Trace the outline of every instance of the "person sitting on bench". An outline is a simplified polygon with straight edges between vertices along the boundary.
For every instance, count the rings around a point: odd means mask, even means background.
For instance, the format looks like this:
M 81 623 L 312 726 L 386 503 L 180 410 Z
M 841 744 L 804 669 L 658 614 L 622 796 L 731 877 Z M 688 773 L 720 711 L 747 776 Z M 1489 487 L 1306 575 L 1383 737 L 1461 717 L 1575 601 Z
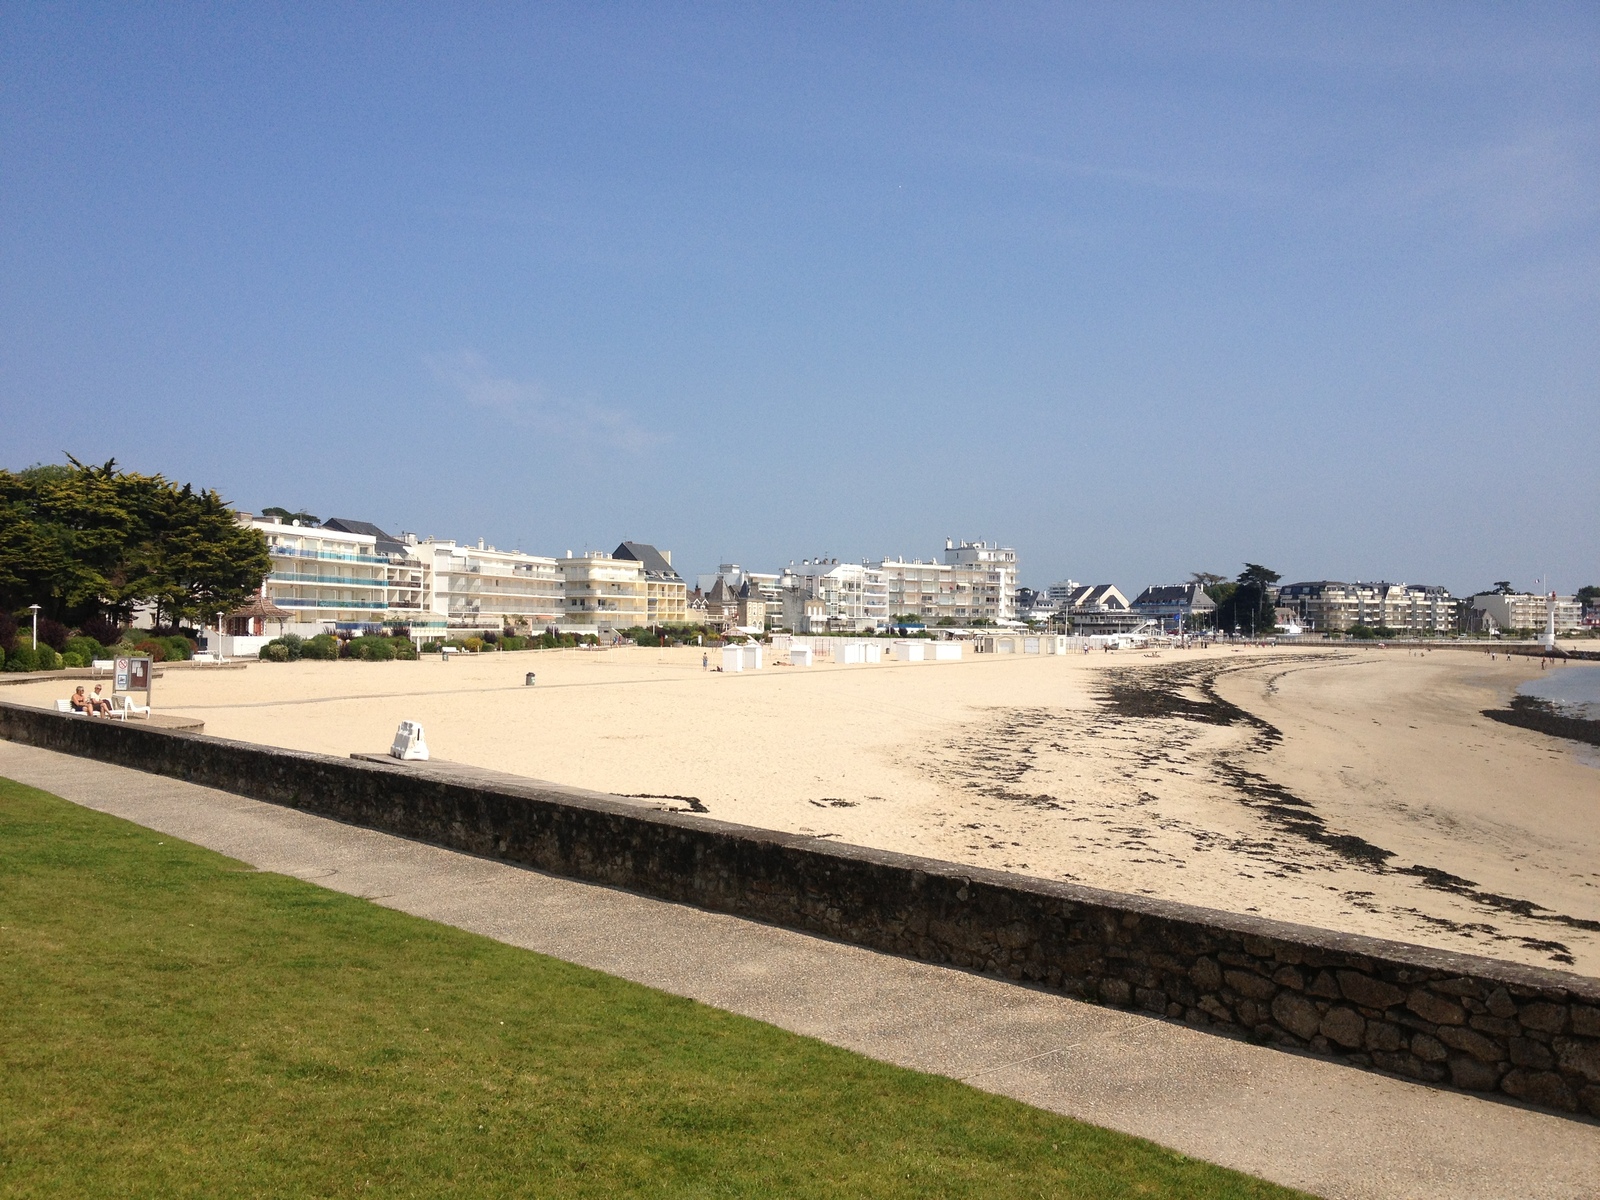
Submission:
M 89 698 L 91 704 L 100 715 L 107 716 L 111 714 L 113 707 L 111 700 L 102 694 L 103 685 L 95 684 L 93 693 Z
M 82 685 L 78 685 L 70 700 L 70 704 L 72 711 L 86 715 L 98 715 L 96 707 L 88 698 Z

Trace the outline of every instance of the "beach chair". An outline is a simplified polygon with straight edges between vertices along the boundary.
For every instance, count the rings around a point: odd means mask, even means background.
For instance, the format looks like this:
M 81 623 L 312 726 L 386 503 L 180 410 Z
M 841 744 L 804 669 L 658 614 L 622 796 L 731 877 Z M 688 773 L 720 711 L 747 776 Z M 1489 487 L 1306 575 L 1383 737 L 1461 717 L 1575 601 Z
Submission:
M 119 716 L 125 720 L 131 715 L 140 714 L 149 717 L 151 710 L 149 705 L 140 705 L 133 702 L 130 696 L 120 694 L 112 697 L 112 715 Z

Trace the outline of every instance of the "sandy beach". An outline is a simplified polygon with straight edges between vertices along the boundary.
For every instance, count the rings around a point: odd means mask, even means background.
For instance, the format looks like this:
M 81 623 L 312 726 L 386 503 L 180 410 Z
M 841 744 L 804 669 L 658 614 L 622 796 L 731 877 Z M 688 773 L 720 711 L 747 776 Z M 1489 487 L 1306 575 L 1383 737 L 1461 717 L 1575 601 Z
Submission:
M 971 656 L 959 663 L 786 667 L 729 675 L 702 670 L 700 651 L 632 648 L 487 655 L 445 662 L 253 664 L 242 670 L 171 670 L 156 684 L 156 710 L 202 717 L 212 735 L 340 755 L 386 748 L 400 719 L 423 722 L 434 757 L 629 796 L 666 807 L 693 806 L 721 819 L 1384 937 L 1600 975 L 1600 756 L 1592 749 L 1482 717 L 1538 671 L 1536 663 L 1455 650 L 1286 649 L 1135 652 L 1049 657 Z M 3 699 L 48 705 L 63 688 L 49 681 L 0 689 Z

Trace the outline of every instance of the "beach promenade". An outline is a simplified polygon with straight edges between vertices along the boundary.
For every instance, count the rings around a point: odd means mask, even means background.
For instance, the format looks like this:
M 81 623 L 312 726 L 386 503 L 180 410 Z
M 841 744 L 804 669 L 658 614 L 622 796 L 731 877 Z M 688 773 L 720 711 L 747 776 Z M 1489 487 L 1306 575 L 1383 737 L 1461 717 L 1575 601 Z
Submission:
M 1600 1125 L 1348 1069 L 953 970 L 912 962 L 781 929 L 494 863 L 181 782 L 1 741 L 0 774 L 275 871 L 721 1007 L 890 1062 L 970 1081 L 975 1086 L 1166 1144 L 1187 1153 L 1330 1197 L 1576 1197 L 1600 1194 Z

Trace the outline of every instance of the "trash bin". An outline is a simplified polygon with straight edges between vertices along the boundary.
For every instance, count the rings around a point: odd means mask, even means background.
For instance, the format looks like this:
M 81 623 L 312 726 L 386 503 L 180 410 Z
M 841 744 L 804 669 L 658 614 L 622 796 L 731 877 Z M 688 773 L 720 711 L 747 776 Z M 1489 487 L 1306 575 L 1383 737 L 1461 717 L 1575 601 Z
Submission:
M 530 671 L 525 675 L 525 686 L 535 686 L 535 681 L 536 677 L 535 673 Z

